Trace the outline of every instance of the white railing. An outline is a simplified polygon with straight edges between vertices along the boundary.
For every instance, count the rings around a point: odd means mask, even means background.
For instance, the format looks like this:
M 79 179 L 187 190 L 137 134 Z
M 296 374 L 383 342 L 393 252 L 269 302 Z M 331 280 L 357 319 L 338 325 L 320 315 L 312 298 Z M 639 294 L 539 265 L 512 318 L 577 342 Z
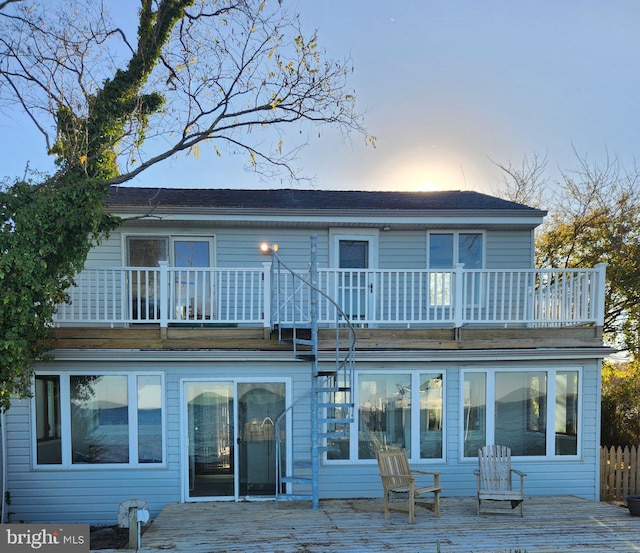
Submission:
M 264 325 L 265 313 L 264 275 L 270 272 L 264 268 L 237 268 L 229 269 L 168 267 L 166 263 L 161 263 L 160 267 L 152 268 L 125 267 L 119 268 L 87 268 L 75 277 L 75 285 L 68 291 L 70 302 L 59 306 L 53 322 L 59 324 L 106 324 L 155 323 L 165 326 L 169 324 L 240 324 Z
M 604 319 L 605 264 L 592 269 L 466 270 L 461 266 L 448 270 L 319 269 L 318 287 L 337 302 L 355 324 L 372 326 L 463 326 L 469 324 L 549 326 L 592 324 L 601 326 Z M 309 287 L 285 272 L 273 275 L 270 262 L 259 268 L 186 268 L 168 267 L 165 263 L 158 267 L 87 268 L 75 278 L 75 286 L 69 290 L 70 303 L 60 305 L 54 321 L 58 324 L 110 324 L 153 323 L 161 326 L 190 324 L 238 324 L 271 327 L 275 325 L 287 326 L 309 320 Z M 318 324 L 331 327 L 342 319 L 333 303 L 320 298 Z

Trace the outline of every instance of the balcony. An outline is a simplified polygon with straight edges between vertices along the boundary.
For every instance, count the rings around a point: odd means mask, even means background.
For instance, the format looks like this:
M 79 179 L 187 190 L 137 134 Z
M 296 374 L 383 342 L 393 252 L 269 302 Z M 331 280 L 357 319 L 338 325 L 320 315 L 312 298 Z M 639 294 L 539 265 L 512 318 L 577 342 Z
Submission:
M 363 328 L 459 328 L 465 327 L 526 328 L 602 326 L 604 318 L 605 265 L 601 264 L 591 269 L 467 270 L 462 265 L 449 270 L 319 269 L 317 287 L 319 291 L 318 325 L 325 328 L 345 325 L 347 316 L 356 326 Z M 187 268 L 171 267 L 164 263 L 157 267 L 88 267 L 75 278 L 75 285 L 68 291 L 70 302 L 59 306 L 53 322 L 59 327 L 123 327 L 146 324 L 161 327 L 262 327 L 269 329 L 309 323 L 311 289 L 303 280 L 309 276 L 301 273 L 296 277 L 267 263 L 255 268 Z

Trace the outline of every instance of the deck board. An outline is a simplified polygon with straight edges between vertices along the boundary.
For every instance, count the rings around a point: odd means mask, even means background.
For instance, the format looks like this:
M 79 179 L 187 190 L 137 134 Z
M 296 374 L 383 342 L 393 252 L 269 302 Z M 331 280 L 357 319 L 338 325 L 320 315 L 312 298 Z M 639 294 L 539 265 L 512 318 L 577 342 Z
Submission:
M 628 553 L 640 551 L 640 517 L 630 517 L 627 508 L 573 497 L 535 497 L 526 499 L 524 517 L 520 519 L 519 512 L 508 509 L 502 514 L 476 514 L 475 498 L 445 498 L 441 500 L 442 517 L 437 519 L 428 509 L 416 507 L 416 524 L 409 526 L 407 514 L 392 512 L 389 521 L 383 518 L 382 499 L 328 500 L 320 502 L 321 509 L 312 510 L 306 502 L 280 503 L 277 511 L 273 502 L 210 502 L 167 505 L 142 538 L 140 553 L 167 551 L 191 553 L 264 551 L 318 553 L 368 551 L 466 553 L 514 553 L 519 549 L 524 552 L 608 553 L 614 551 Z
M 474 328 L 466 327 L 458 330 L 451 328 L 405 328 L 357 328 L 357 347 L 358 351 L 395 350 L 471 350 L 478 349 L 603 347 L 600 329 L 595 327 L 558 328 Z M 166 329 L 133 326 L 129 328 L 98 328 L 66 327 L 54 329 L 51 346 L 56 349 L 141 349 L 170 350 L 193 349 L 245 349 L 267 351 L 291 349 L 291 344 L 279 344 L 277 332 L 270 333 L 264 327 L 244 328 L 203 328 L 173 327 Z M 335 347 L 336 329 L 321 328 L 318 335 L 320 350 L 333 351 Z M 343 330 L 339 335 L 346 345 L 347 332 Z

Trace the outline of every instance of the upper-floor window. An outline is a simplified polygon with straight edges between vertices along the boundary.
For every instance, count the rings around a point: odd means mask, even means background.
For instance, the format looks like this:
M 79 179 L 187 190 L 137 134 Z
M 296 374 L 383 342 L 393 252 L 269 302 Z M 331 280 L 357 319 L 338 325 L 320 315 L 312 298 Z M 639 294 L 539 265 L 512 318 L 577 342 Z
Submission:
M 186 236 L 164 237 L 140 236 L 128 236 L 127 241 L 127 264 L 132 267 L 157 267 L 161 261 L 166 261 L 176 267 L 212 267 L 212 239 L 205 237 L 192 237 Z
M 132 270 L 129 284 L 132 316 L 135 321 L 156 321 L 160 318 L 159 303 L 161 295 L 159 271 L 156 269 L 162 261 L 168 262 L 173 268 L 184 268 L 184 271 L 174 270 L 171 286 L 172 294 L 171 299 L 176 308 L 175 315 L 181 319 L 196 317 L 201 318 L 211 317 L 213 306 L 211 299 L 214 295 L 211 275 L 205 271 L 198 271 L 197 268 L 208 268 L 212 266 L 213 239 L 206 237 L 176 236 L 128 236 L 127 241 L 127 266 L 140 269 Z
M 454 285 L 452 271 L 456 264 L 463 264 L 465 269 L 482 269 L 484 264 L 484 258 L 483 234 L 479 232 L 470 232 L 455 231 L 451 232 L 429 232 L 427 236 L 428 250 L 428 268 L 434 270 L 429 277 L 429 290 L 430 306 L 445 308 L 451 305 Z M 479 295 L 479 278 L 468 279 L 465 291 L 468 303 L 477 303 Z
M 483 268 L 483 234 L 479 232 L 469 232 L 456 231 L 452 232 L 429 232 L 428 237 L 428 268 L 433 269 L 452 269 L 457 263 L 462 263 L 466 269 L 479 269 Z

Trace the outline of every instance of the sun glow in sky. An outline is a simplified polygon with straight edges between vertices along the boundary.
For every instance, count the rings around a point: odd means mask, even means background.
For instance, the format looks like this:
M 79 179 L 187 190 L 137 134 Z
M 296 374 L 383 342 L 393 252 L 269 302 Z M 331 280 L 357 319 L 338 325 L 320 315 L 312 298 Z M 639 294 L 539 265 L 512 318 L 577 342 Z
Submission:
M 461 152 L 436 148 L 416 148 L 415 150 L 406 152 L 395 152 L 383 165 L 381 173 L 375 180 L 386 184 L 378 189 L 404 191 L 470 190 L 479 188 L 467 182 L 466 170 L 473 174 L 477 173 L 476 165 L 473 159 Z
M 408 0 L 396 4 L 381 0 L 321 0 L 287 0 L 288 8 L 299 13 L 304 33 L 317 32 L 328 58 L 350 58 L 354 65 L 347 88 L 354 95 L 368 131 L 377 137 L 377 148 L 367 147 L 363 138 L 356 135 L 347 139 L 333 128 L 285 128 L 282 137 L 286 145 L 295 149 L 298 139 L 309 142 L 300 152 L 296 169 L 311 180 L 300 181 L 299 186 L 326 189 L 391 190 L 458 189 L 494 193 L 501 187 L 503 174 L 494 162 L 519 164 L 524 157 L 537 153 L 546 159 L 552 182 L 576 168 L 576 153 L 592 162 L 615 158 L 625 165 L 634 164 L 640 139 L 640 70 L 639 1 L 599 2 L 595 0 L 531 1 L 496 0 L 476 1 Z M 202 146 L 199 160 L 180 154 L 142 173 L 128 184 L 133 186 L 275 188 L 292 185 L 285 179 L 275 178 L 265 181 L 246 169 L 247 156 L 217 156 L 212 146 Z M 22 175 L 28 162 L 32 169 L 50 170 L 54 164 L 33 124 L 16 109 L 0 115 L 0 143 L 3 153 L 0 177 Z M 110 0 L 105 5 L 126 22 L 135 21 L 137 8 L 131 0 Z
M 434 182 L 422 182 L 416 186 L 414 190 L 419 192 L 423 192 L 440 191 L 445 189 L 444 185 Z

